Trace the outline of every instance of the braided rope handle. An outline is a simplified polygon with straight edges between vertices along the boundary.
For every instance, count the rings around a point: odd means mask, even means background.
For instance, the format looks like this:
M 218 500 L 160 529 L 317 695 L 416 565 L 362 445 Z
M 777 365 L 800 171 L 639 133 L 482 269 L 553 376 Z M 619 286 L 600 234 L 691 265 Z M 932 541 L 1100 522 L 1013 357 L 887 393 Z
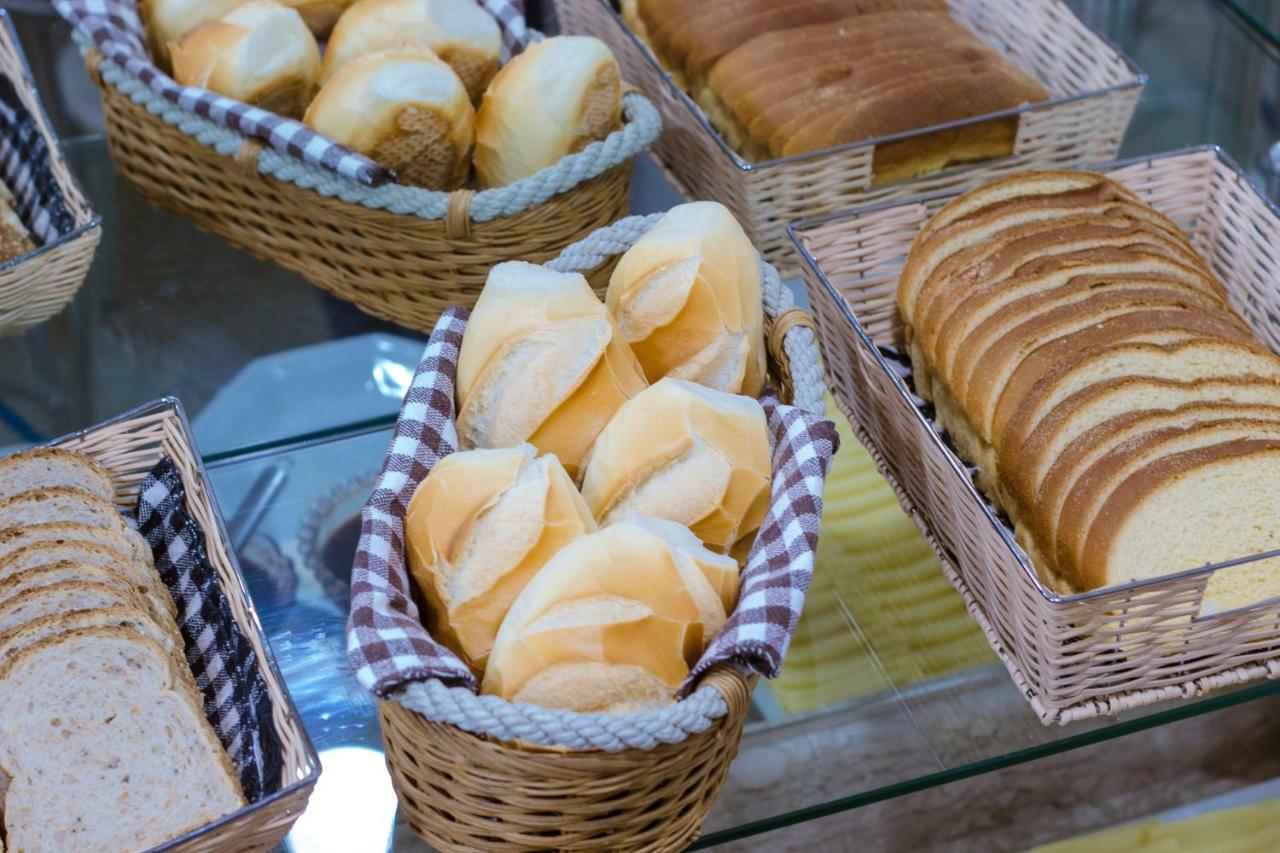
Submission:
M 256 161 L 257 172 L 354 205 L 427 219 L 448 221 L 453 205 L 453 234 L 466 230 L 458 221 L 457 205 L 463 203 L 470 222 L 485 222 L 524 211 L 630 160 L 656 140 L 661 131 L 661 117 L 651 102 L 639 92 L 629 91 L 623 96 L 624 123 L 622 128 L 526 178 L 505 186 L 474 192 L 455 200 L 457 194 L 398 184 L 371 187 L 279 151 L 174 104 L 83 41 L 77 30 L 74 34 L 81 42 L 90 76 L 101 88 L 111 87 L 198 142 L 243 165 Z

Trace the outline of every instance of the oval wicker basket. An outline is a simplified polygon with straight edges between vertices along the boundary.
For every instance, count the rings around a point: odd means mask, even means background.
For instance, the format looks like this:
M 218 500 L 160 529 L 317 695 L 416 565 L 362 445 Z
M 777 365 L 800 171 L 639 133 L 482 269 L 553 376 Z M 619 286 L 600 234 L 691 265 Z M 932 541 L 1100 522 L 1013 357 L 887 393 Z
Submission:
M 445 193 L 399 186 L 374 189 L 330 176 L 344 185 L 326 192 L 265 173 L 262 156 L 277 153 L 244 136 L 231 156 L 169 122 L 213 126 L 193 113 L 182 113 L 91 48 L 85 55 L 88 72 L 101 93 L 112 156 L 119 174 L 148 200 L 188 218 L 198 226 L 255 255 L 298 272 L 309 281 L 377 317 L 428 333 L 447 306 L 474 304 L 491 266 L 505 260 L 548 261 L 566 246 L 625 215 L 627 210 L 632 156 L 653 141 L 661 127 L 657 112 L 644 96 L 630 91 L 624 97 L 625 125 L 613 135 L 627 142 L 611 145 L 609 167 L 541 201 L 501 215 L 479 214 L 477 196 L 515 190 L 515 186 L 477 193 L 466 189 Z M 402 193 L 395 203 L 376 208 L 344 198 L 383 193 L 389 189 Z M 607 265 L 588 274 L 594 287 L 603 288 L 611 270 Z M 420 213 L 420 209 L 438 206 L 439 216 Z M 223 137 L 235 132 L 218 128 Z
M 472 733 L 452 724 L 429 719 L 395 698 L 378 700 L 386 759 L 405 819 L 416 834 L 434 848 L 446 851 L 534 849 L 671 851 L 683 849 L 696 838 L 721 789 L 737 750 L 757 676 L 723 663 L 710 669 L 686 704 L 706 707 L 709 693 L 720 694 L 708 726 L 685 737 L 647 749 L 632 747 L 613 751 L 539 747 Z M 766 335 L 770 374 L 784 400 L 810 410 L 822 410 L 824 393 L 813 322 L 807 311 L 794 306 L 790 291 L 764 262 Z M 563 271 L 588 269 L 626 249 L 657 216 L 629 218 L 569 249 L 549 265 Z M 449 707 L 449 690 L 436 680 L 417 685 L 435 708 Z

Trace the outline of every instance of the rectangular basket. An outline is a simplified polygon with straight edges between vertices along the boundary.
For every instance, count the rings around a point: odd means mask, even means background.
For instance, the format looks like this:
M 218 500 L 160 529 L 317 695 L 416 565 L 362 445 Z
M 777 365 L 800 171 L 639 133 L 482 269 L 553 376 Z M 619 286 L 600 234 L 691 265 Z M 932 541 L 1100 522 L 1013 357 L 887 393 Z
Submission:
M 0 336 L 15 335 L 59 313 L 72 298 L 85 279 L 101 234 L 99 219 L 71 173 L 43 107 L 7 12 L 0 8 L 0 75 L 13 83 L 18 99 L 34 123 L 48 153 L 47 169 L 61 194 L 65 206 L 74 221 L 70 229 L 28 253 L 0 264 Z
M 903 378 L 878 349 L 901 340 L 895 298 L 898 275 L 918 229 L 952 194 L 868 208 L 797 223 L 788 230 L 802 258 L 804 280 L 819 329 L 828 381 L 837 401 L 907 510 L 938 554 L 948 576 L 1043 723 L 1065 723 L 1262 678 L 1280 678 L 1280 599 L 1233 611 L 1202 615 L 1202 596 L 1213 574 L 1276 555 L 1241 555 L 1239 560 L 1069 596 L 1047 590 L 1001 517 L 979 494 L 967 469 L 912 402 Z M 1280 213 L 1218 148 L 1205 147 L 1114 164 L 1102 169 L 1183 227 L 1228 291 L 1232 303 L 1267 347 L 1280 351 Z
M 1072 168 L 1115 158 L 1147 77 L 1127 58 L 1077 17 L 1063 0 L 949 0 L 952 16 L 1048 86 L 1051 101 L 800 155 L 753 163 L 740 157 L 711 125 L 705 114 L 662 67 L 651 51 L 625 24 L 609 0 L 553 0 L 562 32 L 590 34 L 608 43 L 622 65 L 625 79 L 641 88 L 660 110 L 665 130 L 652 151 L 686 198 L 718 200 L 731 209 L 765 256 L 786 278 L 800 272 L 784 228 L 797 219 L 879 202 L 935 193 L 956 192 L 1001 175 L 1030 168 Z M 952 167 L 924 177 L 872 187 L 872 163 L 877 145 L 1007 116 L 1017 116 L 1018 126 L 1013 155 L 996 160 Z
M 320 773 L 319 759 L 282 678 L 243 579 L 204 468 L 192 439 L 190 426 L 179 400 L 170 397 L 157 400 L 93 427 L 63 437 L 50 444 L 82 452 L 94 458 L 110 472 L 117 486 L 116 506 L 131 513 L 136 505 L 138 488 L 150 470 L 166 454 L 181 474 L 186 490 L 187 511 L 204 531 L 208 556 L 239 627 L 256 654 L 272 704 L 274 723 L 281 746 L 282 776 L 279 790 L 233 813 L 155 848 L 176 853 L 234 853 L 272 850 L 284 837 L 305 808 Z

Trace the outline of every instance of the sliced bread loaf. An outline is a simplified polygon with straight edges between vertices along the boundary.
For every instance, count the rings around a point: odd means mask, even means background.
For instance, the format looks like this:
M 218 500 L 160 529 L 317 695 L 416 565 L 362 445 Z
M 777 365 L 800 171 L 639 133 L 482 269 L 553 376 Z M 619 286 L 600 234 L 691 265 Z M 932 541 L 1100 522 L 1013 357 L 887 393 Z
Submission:
M 134 597 L 134 603 L 147 609 L 148 613 L 157 618 L 163 618 L 166 614 L 153 603 L 139 594 L 133 583 L 127 578 L 107 567 L 69 561 L 60 562 L 26 569 L 0 581 L 0 605 L 29 590 L 72 581 L 89 581 L 113 587 Z
M 0 529 L 52 522 L 72 522 L 103 528 L 117 533 L 128 538 L 130 533 L 137 535 L 113 504 L 82 490 L 66 487 L 50 487 L 31 490 L 14 495 L 0 502 Z
M 124 606 L 112 606 L 98 609 L 80 610 L 52 614 L 38 618 L 0 635 L 0 666 L 8 656 L 48 638 L 80 629 L 121 627 L 142 634 L 158 644 L 181 665 L 179 675 L 190 678 L 190 673 L 186 666 L 182 644 L 176 641 L 173 632 L 160 627 L 148 614 L 135 608 Z
M 108 502 L 115 501 L 115 487 L 110 475 L 101 465 L 86 455 L 55 447 L 41 447 L 0 458 L 0 501 L 18 494 L 35 489 L 59 486 L 81 490 Z
M 145 611 L 145 607 L 131 590 L 122 590 L 118 585 L 86 580 L 78 580 L 46 586 L 38 586 L 16 595 L 0 603 L 0 635 L 41 617 L 80 610 L 98 609 L 119 606 L 128 607 Z
M 237 810 L 245 801 L 233 768 L 171 656 L 148 637 L 121 627 L 74 630 L 42 640 L 7 658 L 0 666 L 0 762 L 14 778 L 5 797 L 4 819 L 8 846 L 16 850 L 96 851 L 148 849 Z
M 16 550 L 0 558 L 0 583 L 10 576 L 31 568 L 67 561 L 91 564 L 104 567 L 130 582 L 140 595 L 146 597 L 171 617 L 176 616 L 177 610 L 171 595 L 154 568 L 135 561 L 129 553 L 122 553 L 114 547 L 86 541 L 64 540 L 39 542 Z
M 987 182 L 959 196 L 940 208 L 920 230 L 916 239 L 917 244 L 926 240 L 934 233 L 962 219 L 978 215 L 999 205 L 1023 198 L 1059 195 L 1065 193 L 1096 190 L 1108 182 L 1105 177 L 1096 173 L 1061 170 L 1057 171 L 1045 170 L 1019 173 Z M 1135 196 L 1122 185 L 1118 185 L 1117 194 L 1135 201 Z
M 129 536 L 106 528 L 75 522 L 46 522 L 6 528 L 0 531 L 0 560 L 17 549 L 43 542 L 89 542 L 109 548 L 121 554 L 123 559 L 132 559 L 148 567 L 154 567 L 153 555 L 143 539 L 131 530 Z

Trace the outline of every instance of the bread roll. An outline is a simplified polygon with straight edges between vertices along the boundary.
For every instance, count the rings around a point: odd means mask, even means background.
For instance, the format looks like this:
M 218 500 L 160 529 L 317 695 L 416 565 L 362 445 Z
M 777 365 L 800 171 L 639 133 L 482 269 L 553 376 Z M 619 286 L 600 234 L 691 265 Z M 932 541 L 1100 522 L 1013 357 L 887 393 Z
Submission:
M 304 21 L 318 39 L 329 35 L 345 10 L 352 5 L 352 0 L 281 0 L 284 4 L 297 10 Z
M 536 449 L 527 443 L 514 448 L 464 451 L 445 457 L 418 486 L 406 512 L 405 533 L 409 567 L 428 604 L 426 623 L 433 636 L 481 671 L 501 622 L 516 596 L 550 557 L 578 536 L 596 530 L 596 524 L 577 490 L 554 455 L 536 458 Z
M 588 36 L 557 36 L 532 45 L 511 60 L 498 73 L 485 93 L 478 112 L 475 163 L 477 178 L 484 187 L 502 186 L 532 175 L 592 142 L 604 138 L 621 123 L 621 78 L 617 61 L 604 43 Z
M 460 80 L 448 65 L 428 52 L 385 51 L 372 54 L 348 62 L 326 82 L 306 113 L 305 122 L 329 137 L 395 170 L 401 182 L 439 190 L 453 190 L 466 180 L 475 124 L 474 109 Z
M 679 205 L 670 210 L 620 258 L 610 280 L 605 303 L 642 366 L 650 383 L 667 376 L 691 381 L 722 391 L 758 396 L 765 381 L 765 355 L 759 259 L 753 245 L 729 210 L 719 203 L 702 201 Z
M 316 92 L 320 66 L 320 54 L 314 37 L 298 13 L 273 0 L 250 0 L 218 19 L 203 22 L 186 33 L 171 49 L 174 78 L 184 85 L 201 87 L 288 117 L 300 118 Z
M 497 71 L 501 46 L 501 34 L 496 20 L 472 0 L 359 0 L 340 19 L 327 45 L 321 78 L 324 82 L 344 64 L 354 58 L 379 50 L 418 48 L 429 49 L 452 67 L 464 84 L 473 103 L 477 103 Z
M 142 0 L 140 10 L 146 23 L 154 57 L 161 66 L 168 64 L 170 46 L 177 43 L 188 31 L 204 21 L 217 20 L 245 2 L 245 0 Z
M 16 211 L 16 203 L 7 187 L 0 180 L 0 264 L 31 251 L 35 248 L 28 230 Z
M 681 380 L 663 379 L 625 403 L 597 438 L 583 481 L 583 496 L 598 521 L 604 526 L 633 513 L 665 518 L 689 527 L 710 549 L 744 561 L 769 502 L 771 468 L 770 442 L 764 411 L 755 399 L 713 390 Z
M 687 530 L 675 524 L 636 517 L 578 539 L 555 555 L 523 590 L 502 622 L 483 681 L 482 692 L 508 699 L 570 710 L 618 712 L 659 707 L 673 702 L 674 693 L 733 608 L 737 594 L 738 572 L 734 561 L 704 549 Z
M 505 262 L 494 267 L 470 317 L 460 349 L 457 376 L 459 408 L 457 428 L 462 447 L 511 447 L 527 441 L 543 452 L 556 454 L 575 482 L 592 442 L 621 405 L 646 386 L 639 363 L 581 274 L 555 272 L 544 267 L 521 262 Z

